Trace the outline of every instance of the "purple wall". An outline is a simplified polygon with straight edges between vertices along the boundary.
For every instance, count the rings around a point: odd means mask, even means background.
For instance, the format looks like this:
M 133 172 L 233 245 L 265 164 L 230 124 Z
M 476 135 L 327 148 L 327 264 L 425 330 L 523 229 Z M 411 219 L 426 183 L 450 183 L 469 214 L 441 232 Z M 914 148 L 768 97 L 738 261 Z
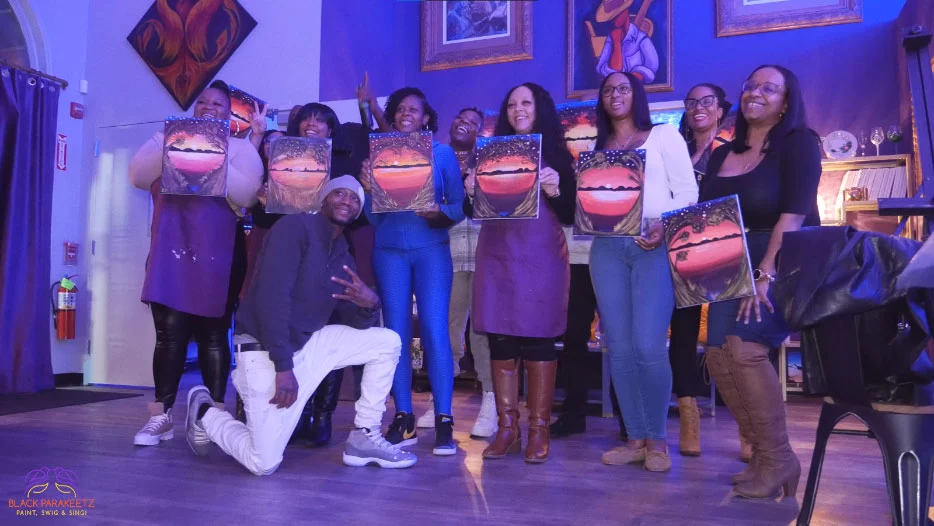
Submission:
M 650 102 L 682 99 L 694 83 L 717 82 L 735 99 L 744 78 L 760 63 L 778 63 L 794 70 L 802 82 L 812 127 L 822 135 L 838 129 L 853 131 L 894 124 L 900 120 L 896 57 L 899 52 L 894 23 L 906 0 L 864 1 L 864 22 L 716 39 L 713 2 L 674 0 L 674 51 L 673 68 L 674 92 L 650 93 Z M 539 0 L 533 5 L 533 60 L 422 73 L 420 69 L 420 2 L 325 1 L 322 15 L 321 100 L 350 99 L 365 70 L 370 72 L 371 85 L 380 96 L 405 85 L 420 86 L 440 113 L 443 141 L 455 111 L 465 106 L 496 109 L 509 88 L 524 81 L 538 82 L 551 92 L 557 102 L 566 101 L 566 0 Z M 357 32 L 347 31 L 353 27 L 367 28 Z

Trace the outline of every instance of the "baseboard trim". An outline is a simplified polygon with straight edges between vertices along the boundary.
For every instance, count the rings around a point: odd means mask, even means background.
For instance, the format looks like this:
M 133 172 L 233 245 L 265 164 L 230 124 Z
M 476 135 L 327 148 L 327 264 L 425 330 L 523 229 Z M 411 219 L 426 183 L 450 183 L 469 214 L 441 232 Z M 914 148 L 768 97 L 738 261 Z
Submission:
M 84 384 L 83 373 L 62 373 L 60 374 L 55 374 L 54 377 L 55 387 L 62 387 L 83 386 Z

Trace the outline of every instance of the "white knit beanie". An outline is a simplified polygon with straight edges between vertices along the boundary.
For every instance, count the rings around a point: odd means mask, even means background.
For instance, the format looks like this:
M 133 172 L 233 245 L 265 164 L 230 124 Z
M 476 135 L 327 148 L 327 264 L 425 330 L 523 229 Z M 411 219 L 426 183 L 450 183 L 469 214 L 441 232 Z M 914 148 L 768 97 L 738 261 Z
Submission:
M 362 213 L 363 207 L 365 200 L 365 195 L 364 190 L 358 181 L 352 175 L 343 175 L 329 180 L 319 194 L 319 208 L 323 205 L 325 198 L 333 191 L 339 189 L 346 189 L 356 193 L 360 200 L 360 208 L 355 219 Z

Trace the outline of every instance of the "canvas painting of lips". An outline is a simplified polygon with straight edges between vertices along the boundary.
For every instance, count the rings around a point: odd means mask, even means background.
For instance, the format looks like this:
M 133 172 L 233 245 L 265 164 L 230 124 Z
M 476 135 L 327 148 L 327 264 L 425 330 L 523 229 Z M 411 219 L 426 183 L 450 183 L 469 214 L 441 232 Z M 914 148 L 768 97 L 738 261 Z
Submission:
M 663 214 L 666 244 L 674 285 L 676 304 L 678 308 L 751 296 L 755 293 L 752 271 L 738 197 L 734 195 L 702 203 Z
M 433 136 L 430 131 L 410 133 L 378 133 L 370 134 L 370 156 L 374 182 L 372 186 L 372 212 L 377 213 L 426 210 L 435 202 L 435 194 L 432 163 L 433 155 Z
M 227 183 L 226 185 L 228 141 L 230 125 L 228 120 L 170 117 L 165 120 L 163 155 L 163 169 L 161 181 L 162 188 L 161 193 L 166 194 L 210 196 L 227 196 Z
M 578 160 L 581 152 L 593 150 L 597 140 L 596 115 L 596 101 L 576 101 L 559 104 L 557 108 L 560 120 L 564 129 L 564 133 L 568 148 L 575 160 Z
M 575 230 L 580 234 L 606 236 L 639 236 L 642 230 L 642 208 L 645 154 L 645 150 L 605 150 L 597 152 L 589 151 L 581 151 L 577 166 L 577 206 L 575 216 Z
M 272 141 L 270 148 L 269 165 L 269 178 L 266 207 L 266 212 L 281 214 L 306 213 L 318 210 L 318 194 L 327 182 L 329 175 L 332 148 L 331 139 L 298 137 L 278 137 Z
M 251 124 L 250 115 L 257 110 L 257 106 L 261 113 L 266 106 L 266 102 L 230 84 L 231 112 L 230 110 L 231 132 L 232 135 L 239 138 L 244 138 L 248 136 L 251 129 Z
M 501 136 L 485 138 L 478 138 L 476 145 L 476 181 L 473 219 L 518 219 L 538 217 L 539 207 L 539 174 L 541 162 L 541 134 Z

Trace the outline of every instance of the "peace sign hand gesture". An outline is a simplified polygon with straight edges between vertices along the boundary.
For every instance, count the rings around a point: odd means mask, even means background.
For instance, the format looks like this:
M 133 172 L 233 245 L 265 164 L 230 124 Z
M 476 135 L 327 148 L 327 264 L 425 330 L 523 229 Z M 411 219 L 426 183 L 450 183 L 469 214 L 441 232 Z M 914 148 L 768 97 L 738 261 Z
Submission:
M 355 272 L 346 265 L 342 267 L 352 280 L 350 282 L 335 276 L 330 277 L 332 281 L 345 287 L 343 294 L 333 294 L 332 297 L 338 299 L 348 301 L 360 307 L 372 310 L 378 307 L 379 303 L 378 297 L 359 277 Z
M 250 142 L 258 149 L 262 142 L 263 137 L 267 129 L 266 117 L 268 109 L 268 103 L 260 110 L 258 102 L 254 101 L 254 110 L 250 115 L 251 132 L 250 133 Z

